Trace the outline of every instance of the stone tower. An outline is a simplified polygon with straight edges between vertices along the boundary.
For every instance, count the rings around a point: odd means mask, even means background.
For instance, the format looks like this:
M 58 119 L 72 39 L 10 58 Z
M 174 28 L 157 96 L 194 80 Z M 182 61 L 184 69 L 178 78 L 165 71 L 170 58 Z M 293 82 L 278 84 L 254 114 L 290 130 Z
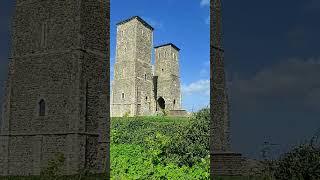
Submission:
M 50 159 L 54 158 L 56 153 L 63 153 L 65 160 L 62 170 L 64 174 L 74 174 L 86 169 L 95 173 L 102 173 L 108 171 L 109 145 L 109 110 L 108 106 L 109 96 L 109 46 L 108 42 L 109 30 L 109 0 L 104 1 L 90 0 L 70 0 L 66 1 L 56 0 L 45 1 L 41 0 L 28 1 L 24 0 L 16 0 L 12 32 L 12 50 L 9 75 L 6 85 L 6 92 L 4 110 L 4 117 L 1 129 L 0 142 L 0 175 L 37 175 L 47 166 Z
M 230 150 L 229 133 L 229 118 L 227 89 L 225 79 L 224 58 L 222 25 L 221 14 L 221 4 L 220 0 L 214 0 L 212 8 L 213 14 L 211 17 L 211 24 L 211 52 L 210 50 L 211 58 L 211 68 L 211 93 L 210 97 L 212 117 L 214 122 L 212 124 L 212 130 L 213 134 L 212 143 L 214 151 L 226 151 Z
M 220 0 L 212 0 L 210 6 L 210 69 L 211 70 L 210 77 L 210 92 L 211 90 L 210 99 L 211 120 L 210 129 L 210 144 L 211 180 L 216 175 L 239 175 L 242 173 L 243 163 L 243 158 L 241 154 L 232 152 L 230 145 L 230 133 L 229 106 L 227 90 L 227 86 L 225 80 L 225 67 L 224 60 L 223 37 L 222 25 L 221 10 L 221 4 Z
M 114 79 L 112 83 L 111 112 L 113 116 L 122 116 L 127 113 L 132 116 L 139 115 L 150 115 L 154 111 L 153 90 L 153 83 L 152 64 L 153 30 L 151 26 L 138 16 L 135 16 L 117 24 L 116 53 L 116 59 L 114 69 Z
M 165 44 L 160 46 L 155 47 L 155 72 L 156 84 L 156 111 L 160 111 L 161 109 L 176 110 L 180 110 L 181 106 L 180 78 L 179 73 L 179 51 L 180 49 L 170 42 L 169 44 Z

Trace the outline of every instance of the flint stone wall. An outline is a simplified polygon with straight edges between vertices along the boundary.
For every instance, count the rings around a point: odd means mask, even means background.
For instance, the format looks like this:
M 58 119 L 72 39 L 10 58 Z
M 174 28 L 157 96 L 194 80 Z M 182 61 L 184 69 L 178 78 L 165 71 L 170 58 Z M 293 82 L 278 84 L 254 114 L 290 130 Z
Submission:
M 74 174 L 83 169 L 87 169 L 92 172 L 107 172 L 109 161 L 109 129 L 109 110 L 108 100 L 109 88 L 106 84 L 109 76 L 108 66 L 109 40 L 109 1 L 87 0 L 72 0 L 68 1 L 52 0 L 17 0 L 12 26 L 12 56 L 10 64 L 10 70 L 7 83 L 3 123 L 0 136 L 0 175 L 37 175 L 48 165 L 48 161 L 58 152 L 63 153 L 66 159 L 63 168 L 63 174 Z M 39 116 L 38 102 L 42 99 L 46 102 L 45 116 Z

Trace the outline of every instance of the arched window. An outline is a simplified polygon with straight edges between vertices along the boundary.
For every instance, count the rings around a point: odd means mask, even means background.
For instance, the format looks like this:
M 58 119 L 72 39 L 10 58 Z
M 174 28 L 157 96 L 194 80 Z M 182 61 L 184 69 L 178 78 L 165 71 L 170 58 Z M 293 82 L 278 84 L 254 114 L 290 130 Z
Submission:
M 122 93 L 122 99 L 124 99 L 124 93 Z
M 46 109 L 45 105 L 45 102 L 42 98 L 39 102 L 39 116 L 45 116 L 45 107 Z

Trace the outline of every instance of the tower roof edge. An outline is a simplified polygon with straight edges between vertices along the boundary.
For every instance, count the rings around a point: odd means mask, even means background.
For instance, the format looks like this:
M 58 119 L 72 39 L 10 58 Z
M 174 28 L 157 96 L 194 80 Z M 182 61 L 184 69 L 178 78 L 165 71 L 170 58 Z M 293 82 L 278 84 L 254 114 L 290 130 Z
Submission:
M 117 26 L 128 22 L 134 19 L 137 19 L 139 21 L 148 28 L 152 30 L 153 32 L 154 28 L 153 27 L 140 17 L 138 16 L 132 16 L 132 17 L 125 20 L 121 21 L 116 24 Z
M 168 43 L 160 45 L 154 47 L 155 49 L 161 47 L 167 46 L 171 46 L 177 50 L 180 51 L 180 50 L 177 46 L 172 43 Z

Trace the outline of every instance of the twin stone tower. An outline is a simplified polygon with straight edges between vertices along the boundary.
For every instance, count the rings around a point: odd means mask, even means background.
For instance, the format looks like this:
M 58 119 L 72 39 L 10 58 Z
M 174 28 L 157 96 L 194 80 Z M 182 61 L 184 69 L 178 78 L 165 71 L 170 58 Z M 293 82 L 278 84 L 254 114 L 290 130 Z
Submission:
M 152 70 L 153 28 L 140 18 L 136 16 L 119 23 L 117 29 L 117 47 L 114 80 L 112 84 L 113 91 L 110 99 L 109 88 L 109 41 L 110 1 L 93 1 L 89 0 L 67 1 L 53 0 L 49 1 L 37 0 L 28 1 L 24 0 L 16 0 L 14 16 L 12 20 L 12 47 L 6 91 L 1 121 L 0 136 L 0 176 L 13 175 L 39 175 L 47 166 L 49 161 L 55 158 L 57 152 L 63 153 L 65 159 L 62 170 L 62 174 L 75 174 L 85 170 L 95 173 L 109 172 L 110 161 L 110 125 L 109 102 L 111 102 L 111 116 L 121 116 L 127 113 L 132 116 L 139 115 L 152 115 L 162 110 L 181 111 L 181 97 L 179 71 L 179 48 L 170 43 L 155 47 L 155 68 Z M 211 168 L 217 173 L 229 172 L 239 169 L 240 155 L 236 153 L 229 153 L 229 134 L 227 98 L 225 91 L 221 21 L 219 0 L 211 1 L 211 18 L 211 43 L 211 114 L 212 121 L 210 129 Z
M 153 32 L 154 28 L 138 16 L 134 16 L 117 24 L 116 55 L 116 59 L 114 67 L 114 79 L 112 83 L 111 106 L 111 116 L 115 117 L 127 115 L 131 116 L 142 115 L 153 115 L 164 110 L 169 110 L 179 112 L 184 112 L 181 109 L 181 96 L 179 70 L 179 48 L 170 43 L 154 47 L 155 53 L 154 51 L 155 64 L 153 69 L 152 62 L 153 38 Z

